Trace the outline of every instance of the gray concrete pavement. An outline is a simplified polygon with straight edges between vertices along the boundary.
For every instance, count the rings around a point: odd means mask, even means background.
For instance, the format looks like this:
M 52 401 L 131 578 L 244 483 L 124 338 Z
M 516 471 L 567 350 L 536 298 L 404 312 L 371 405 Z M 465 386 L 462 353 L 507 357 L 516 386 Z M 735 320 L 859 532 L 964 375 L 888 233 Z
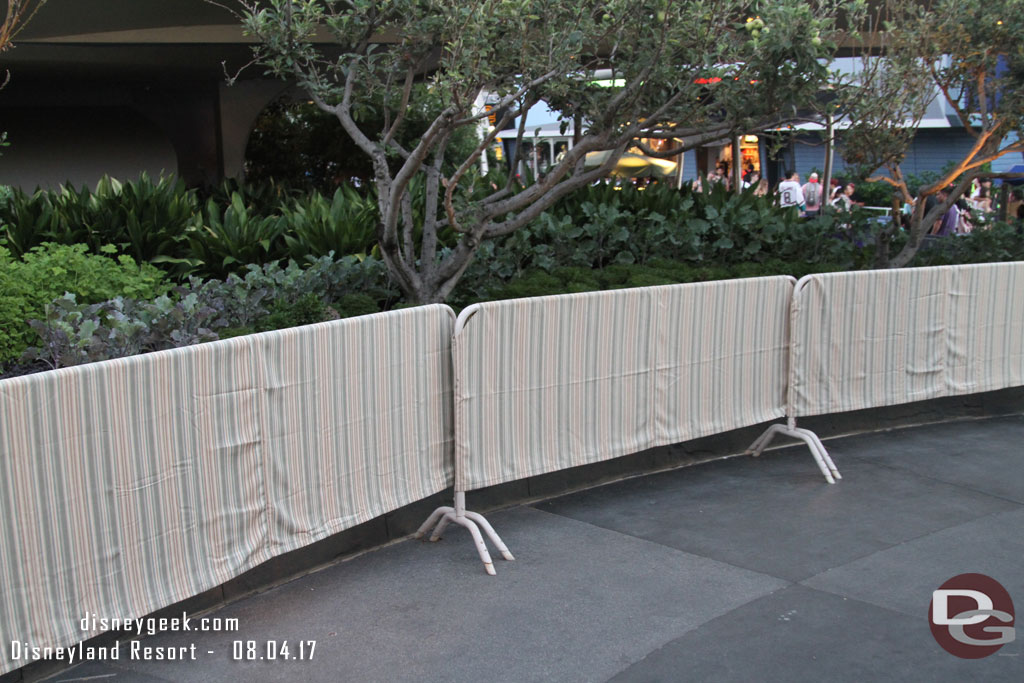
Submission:
M 825 484 L 805 447 L 771 451 L 760 459 L 734 458 L 624 481 L 487 516 L 518 558 L 514 563 L 497 561 L 498 577 L 485 576 L 466 531 L 451 527 L 440 544 L 401 541 L 229 605 L 207 616 L 239 619 L 239 632 L 167 633 L 145 639 L 140 645 L 159 648 L 196 646 L 196 661 L 112 661 L 84 663 L 51 680 L 184 681 L 707 681 L 1024 680 L 1024 634 L 992 656 L 978 660 L 960 660 L 941 649 L 931 635 L 927 617 L 931 592 L 954 575 L 977 571 L 994 577 L 1024 608 L 1024 415 L 928 426 L 836 439 L 826 443 L 845 479 L 832 487 Z M 294 657 L 300 641 L 317 643 L 311 660 L 233 661 L 234 641 L 253 642 L 259 656 L 286 640 Z

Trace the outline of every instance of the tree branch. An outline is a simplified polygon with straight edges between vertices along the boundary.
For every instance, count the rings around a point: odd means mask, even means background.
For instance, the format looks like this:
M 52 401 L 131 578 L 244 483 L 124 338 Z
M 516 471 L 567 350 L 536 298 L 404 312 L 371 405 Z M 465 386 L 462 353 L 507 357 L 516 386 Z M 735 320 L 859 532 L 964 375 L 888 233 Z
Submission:
M 938 73 L 934 63 L 930 63 L 929 68 L 933 79 L 942 92 L 946 100 L 954 110 L 961 123 L 967 132 L 974 137 L 978 137 L 978 132 L 974 129 L 969 120 L 969 117 L 952 97 L 949 90 L 948 84 L 942 79 Z
M 492 105 L 493 109 L 503 109 L 508 107 L 531 91 L 558 75 L 558 71 L 552 70 L 530 81 L 523 85 L 515 92 L 505 96 Z M 484 111 L 455 121 L 455 126 L 461 126 L 480 121 L 488 116 L 490 112 Z M 538 100 L 534 99 L 534 103 Z
M 442 176 L 441 170 L 444 159 L 444 146 L 435 152 L 434 161 L 425 167 L 426 178 L 424 222 L 420 258 L 421 268 L 428 279 L 433 279 L 436 273 L 436 266 L 437 231 L 442 227 L 437 220 L 439 188 Z
M 414 70 L 411 64 L 407 71 L 403 88 L 401 100 L 395 120 L 386 133 L 382 140 L 382 145 L 387 145 L 391 142 L 398 130 L 401 124 L 405 119 L 414 81 Z
M 521 212 L 499 223 L 488 221 L 482 236 L 488 239 L 508 234 L 532 221 L 559 199 L 575 189 L 594 182 L 608 175 L 618 162 L 625 150 L 625 142 L 609 155 L 602 165 L 590 171 L 573 175 L 564 180 L 560 180 L 556 168 L 546 177 L 544 182 L 536 184 L 507 201 L 501 210 L 488 212 L 493 216 L 505 214 L 525 206 Z M 568 156 L 560 163 L 567 168 L 570 162 Z M 580 147 L 586 148 L 586 142 L 581 142 Z
M 512 158 L 510 161 L 510 172 L 506 181 L 506 190 L 511 191 L 512 184 L 515 182 L 518 166 L 521 159 L 522 145 L 522 141 L 524 136 L 526 123 L 526 112 L 539 100 L 529 95 L 524 95 L 519 111 L 522 112 L 519 123 Z

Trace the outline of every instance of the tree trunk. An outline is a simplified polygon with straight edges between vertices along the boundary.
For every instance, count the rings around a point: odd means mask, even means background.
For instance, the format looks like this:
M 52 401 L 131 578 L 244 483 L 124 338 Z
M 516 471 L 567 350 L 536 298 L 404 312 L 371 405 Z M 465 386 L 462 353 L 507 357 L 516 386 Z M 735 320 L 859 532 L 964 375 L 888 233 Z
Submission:
M 834 149 L 835 136 L 834 129 L 834 118 L 832 114 L 828 114 L 826 118 L 826 138 L 824 168 L 822 181 L 822 207 L 827 206 L 831 196 L 831 182 L 833 169 Z
M 733 191 L 739 195 L 742 191 L 742 175 L 741 138 L 736 135 L 732 140 L 732 152 L 733 156 L 731 173 L 733 181 Z
M 911 218 L 909 229 L 910 238 L 897 255 L 891 259 L 889 267 L 898 268 L 906 267 L 915 257 L 924 241 L 924 236 L 927 231 L 926 227 L 921 225 L 923 216 L 917 216 L 916 212 Z
M 898 233 L 901 228 L 901 205 L 899 196 L 893 193 L 892 202 L 892 206 L 891 221 L 889 225 L 879 230 L 876 243 L 875 267 L 879 269 L 886 269 L 890 267 L 890 263 L 889 252 L 892 236 Z

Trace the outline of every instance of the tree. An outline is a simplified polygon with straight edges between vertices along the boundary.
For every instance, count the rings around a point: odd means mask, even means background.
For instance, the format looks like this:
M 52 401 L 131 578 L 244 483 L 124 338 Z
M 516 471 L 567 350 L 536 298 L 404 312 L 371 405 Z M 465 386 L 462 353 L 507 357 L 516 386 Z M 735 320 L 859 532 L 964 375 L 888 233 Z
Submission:
M 605 176 L 638 138 L 661 136 L 683 141 L 665 155 L 796 119 L 799 108 L 812 103 L 829 76 L 825 63 L 835 46 L 830 39 L 841 0 L 752 2 L 737 0 L 610 0 L 578 3 L 553 0 L 242 0 L 240 18 L 247 32 L 258 40 L 255 60 L 277 76 L 292 79 L 302 86 L 319 108 L 332 114 L 372 164 L 380 214 L 378 237 L 382 257 L 409 300 L 422 303 L 441 301 L 449 294 L 483 240 L 504 236 L 529 223 L 565 194 Z M 514 175 L 482 182 L 476 169 L 479 157 L 495 144 L 496 134 L 518 119 L 517 150 L 527 133 L 524 113 L 541 99 L 563 114 L 563 127 L 574 130 L 574 147 L 537 182 L 520 187 Z M 445 154 L 458 130 L 478 127 L 487 114 L 478 105 L 488 95 L 502 114 L 496 126 L 449 171 L 444 170 Z M 413 182 L 426 190 L 423 210 L 413 210 Z M 609 151 L 598 168 L 586 167 L 587 153 Z M 448 248 L 438 238 L 442 230 L 457 236 Z M 384 125 L 371 130 L 359 120 L 383 120 Z M 610 75 L 603 84 L 594 81 L 599 69 Z M 359 116 L 369 108 L 378 116 Z
M 45 0 L 7 0 L 7 8 L 0 27 L 0 54 L 12 47 L 12 41 L 25 25 L 47 1 Z M 5 147 L 9 145 L 6 132 L 0 132 L 0 147 Z M 5 71 L 3 79 L 0 83 L 0 89 L 6 86 L 10 79 L 10 71 Z
M 0 24 L 0 53 L 12 47 L 12 41 L 47 0 L 7 0 L 7 8 L 3 20 Z
M 342 182 L 364 187 L 373 177 L 372 162 L 340 128 L 336 117 L 321 110 L 314 104 L 285 97 L 271 104 L 260 114 L 250 134 L 246 150 L 245 179 L 256 184 L 272 182 L 291 190 L 319 191 L 331 195 Z M 454 132 L 446 152 L 447 161 L 443 171 L 450 173 L 479 143 L 479 134 L 468 127 Z M 361 127 L 381 128 L 383 119 L 372 120 L 360 119 Z M 406 147 L 415 146 L 415 139 L 400 138 L 399 143 Z
M 930 227 L 970 188 L 974 179 L 997 176 L 985 170 L 995 160 L 1007 154 L 1024 151 L 1024 27 L 1016 18 L 1020 9 L 1019 0 L 936 0 L 928 10 L 912 0 L 887 0 L 873 20 L 879 29 L 881 50 L 864 55 L 862 70 L 853 77 L 852 87 L 844 90 L 840 105 L 851 126 L 843 135 L 845 159 L 865 172 L 882 169 L 888 173 L 867 179 L 888 182 L 894 189 L 894 204 L 913 203 L 906 244 L 890 259 L 889 242 L 900 228 L 897 217 L 878 234 L 877 266 L 903 267 L 912 261 Z M 928 105 L 938 96 L 947 101 L 974 142 L 972 148 L 935 182 L 920 186 L 913 196 L 901 165 Z M 946 197 L 929 208 L 927 199 L 952 186 Z

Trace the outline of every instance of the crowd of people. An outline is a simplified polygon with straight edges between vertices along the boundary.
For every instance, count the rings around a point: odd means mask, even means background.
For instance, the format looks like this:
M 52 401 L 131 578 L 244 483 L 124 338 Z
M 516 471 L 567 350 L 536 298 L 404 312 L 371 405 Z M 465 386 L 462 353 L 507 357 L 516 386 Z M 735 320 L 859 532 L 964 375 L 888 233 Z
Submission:
M 792 170 L 776 187 L 774 194 L 781 207 L 797 207 L 802 217 L 817 217 L 826 206 L 845 212 L 865 204 L 855 199 L 856 185 L 850 182 L 845 183 L 833 178 L 826 189 L 820 181 L 818 173 L 812 171 L 806 183 L 801 183 L 800 174 Z M 940 236 L 969 233 L 977 224 L 989 221 L 996 211 L 991 179 L 983 179 L 975 182 L 969 192 L 957 200 L 929 229 L 929 234 Z M 754 188 L 754 195 L 767 196 L 770 192 L 769 182 L 750 165 L 742 177 L 742 189 Z M 733 183 L 727 162 L 720 162 L 714 171 L 706 177 L 706 184 L 721 183 L 731 191 Z M 1014 190 L 1010 196 L 1007 217 L 1024 221 L 1024 196 L 1020 190 Z M 927 198 L 926 212 L 948 198 L 951 188 L 946 188 Z M 903 208 L 903 214 L 909 217 L 913 210 L 913 204 L 906 204 Z M 702 191 L 704 184 L 701 180 L 694 180 L 693 190 Z
M 841 183 L 833 179 L 831 187 L 826 190 L 819 181 L 819 176 L 816 172 L 809 175 L 807 183 L 801 185 L 799 172 L 791 171 L 777 186 L 774 193 L 781 207 L 795 206 L 799 208 L 801 215 L 809 217 L 818 215 L 824 206 L 830 206 L 843 210 L 849 210 L 856 205 L 863 206 L 863 203 L 853 199 L 855 188 L 853 183 Z M 758 196 L 767 196 L 771 192 L 768 180 L 761 176 L 760 172 L 752 167 L 749 167 L 742 177 L 742 189 L 754 188 L 754 194 Z M 698 179 L 693 182 L 693 189 L 701 192 L 705 181 L 709 184 L 718 183 L 724 184 L 727 189 L 732 190 L 732 178 L 725 163 L 720 163 L 713 172 L 709 174 L 704 182 Z
M 957 199 L 929 229 L 929 234 L 939 236 L 970 233 L 977 224 L 987 222 L 995 212 L 996 208 L 993 200 L 992 179 L 983 179 L 974 183 L 968 193 Z M 1020 189 L 1016 189 L 1010 194 L 1007 209 L 1007 217 L 1011 219 L 1024 220 L 1024 203 Z M 925 211 L 929 211 L 937 204 L 946 203 L 953 188 L 944 188 L 935 195 L 927 199 Z M 904 206 L 905 214 L 913 210 L 913 205 Z

